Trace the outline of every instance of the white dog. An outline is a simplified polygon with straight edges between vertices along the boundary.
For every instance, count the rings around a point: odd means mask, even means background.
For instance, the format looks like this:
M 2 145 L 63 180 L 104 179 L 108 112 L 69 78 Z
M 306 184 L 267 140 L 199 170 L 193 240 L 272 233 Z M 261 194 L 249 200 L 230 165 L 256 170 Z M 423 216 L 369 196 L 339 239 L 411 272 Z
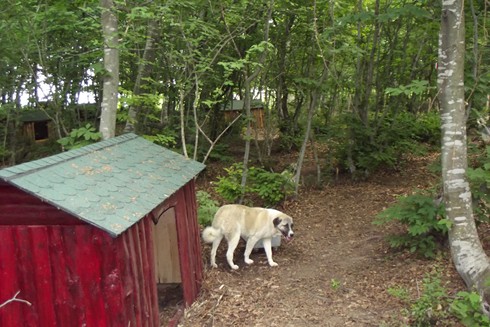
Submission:
M 291 217 L 277 210 L 255 207 L 249 207 L 242 205 L 231 204 L 222 206 L 215 215 L 212 226 L 205 228 L 202 234 L 203 240 L 207 243 L 212 243 L 211 256 L 211 266 L 217 268 L 215 260 L 217 249 L 223 237 L 225 237 L 228 243 L 228 249 L 226 255 L 228 263 L 232 269 L 238 269 L 238 266 L 233 263 L 233 255 L 241 236 L 246 240 L 246 248 L 244 254 L 244 262 L 251 265 L 254 262 L 249 257 L 255 244 L 260 240 L 263 240 L 263 244 L 267 257 L 270 266 L 277 266 L 277 263 L 272 260 L 271 239 L 277 235 L 281 235 L 289 241 L 293 237 L 294 233 L 292 229 L 293 221 Z

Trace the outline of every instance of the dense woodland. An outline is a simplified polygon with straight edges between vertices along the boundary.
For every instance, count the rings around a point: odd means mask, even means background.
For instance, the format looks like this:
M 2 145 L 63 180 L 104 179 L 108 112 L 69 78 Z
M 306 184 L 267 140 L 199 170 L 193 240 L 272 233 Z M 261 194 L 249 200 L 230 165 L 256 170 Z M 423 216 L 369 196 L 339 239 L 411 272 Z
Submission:
M 243 200 L 246 181 L 275 185 L 278 174 L 293 184 L 262 198 L 267 206 L 299 191 L 306 149 L 313 151 L 317 187 L 341 174 L 359 181 L 382 169 L 402 169 L 405 158 L 441 151 L 441 113 L 444 109 L 444 89 L 438 88 L 438 67 L 445 58 L 440 52 L 441 17 L 445 17 L 447 2 L 413 0 L 316 0 L 210 1 L 188 0 L 171 1 L 89 0 L 5 0 L 1 8 L 0 89 L 0 166 L 8 166 L 39 158 L 125 132 L 132 132 L 202 162 L 229 162 L 229 179 L 221 179 L 221 195 L 230 201 Z M 490 91 L 489 1 L 470 0 L 463 3 L 463 36 L 464 122 L 468 131 L 470 176 L 477 219 L 488 219 L 489 151 L 484 142 L 489 137 Z M 48 117 L 42 140 L 26 124 L 33 113 Z M 225 119 L 225 112 L 234 100 L 242 100 L 244 110 L 234 119 Z M 295 153 L 294 164 L 278 166 L 274 158 L 276 151 Z M 252 104 L 258 101 L 264 104 L 261 126 L 251 113 Z M 234 165 L 230 153 L 238 141 L 242 150 L 240 162 Z M 430 196 L 436 198 L 443 188 L 438 185 Z M 251 185 L 248 190 L 263 195 L 264 191 Z M 119 91 L 104 89 L 112 85 Z M 113 110 L 113 115 L 105 115 L 106 110 Z M 230 184 L 232 179 L 243 188 Z M 445 171 L 444 165 L 433 169 Z
M 281 137 L 278 141 L 283 148 L 300 148 L 308 131 L 312 140 L 327 140 L 333 145 L 325 167 L 364 174 L 382 165 L 395 166 L 403 153 L 414 150 L 417 141 L 439 145 L 439 124 L 436 80 L 438 37 L 441 13 L 440 3 L 428 1 L 379 1 L 146 1 L 115 1 L 111 9 L 117 19 L 119 63 L 119 98 L 117 112 L 118 127 L 131 123 L 138 134 L 156 136 L 167 145 L 187 150 L 189 156 L 201 160 L 227 125 L 223 120 L 222 109 L 234 99 L 259 99 L 266 104 L 265 129 L 280 128 Z M 2 125 L 0 151 L 3 164 L 8 165 L 32 159 L 37 155 L 15 136 L 21 123 L 20 112 L 25 109 L 44 110 L 53 121 L 54 139 L 60 139 L 88 123 L 98 129 L 104 77 L 107 73 L 103 61 L 102 10 L 98 1 L 7 1 L 0 14 L 2 18 L 1 78 L 0 83 Z M 465 3 L 466 23 L 466 57 L 465 82 L 470 126 L 476 127 L 477 119 L 488 114 L 488 30 L 487 1 L 469 1 Z M 270 155 L 271 138 L 258 145 L 264 157 Z M 48 151 L 58 151 L 62 148 L 55 145 Z M 248 123 L 243 119 L 234 125 Z

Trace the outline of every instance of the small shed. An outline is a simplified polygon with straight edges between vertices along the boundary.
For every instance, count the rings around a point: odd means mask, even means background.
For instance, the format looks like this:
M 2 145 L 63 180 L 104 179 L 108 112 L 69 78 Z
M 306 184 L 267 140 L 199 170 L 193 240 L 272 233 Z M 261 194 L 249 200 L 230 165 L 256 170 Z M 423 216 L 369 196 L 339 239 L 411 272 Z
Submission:
M 31 303 L 12 301 L 0 308 L 0 326 L 159 326 L 159 311 L 157 293 L 157 282 L 181 282 L 184 304 L 190 305 L 198 295 L 202 279 L 202 262 L 195 193 L 195 176 L 204 168 L 203 164 L 188 159 L 133 134 L 126 134 L 121 136 L 53 156 L 0 170 L 0 304 L 12 299 L 19 290 L 18 298 Z
M 26 110 L 21 113 L 20 118 L 23 125 L 23 135 L 28 138 L 28 139 L 38 143 L 43 142 L 47 140 L 52 136 L 53 132 L 53 125 L 52 121 L 44 111 L 40 110 Z
M 225 106 L 224 111 L 224 117 L 226 122 L 229 123 L 233 121 L 236 117 L 244 112 L 244 100 L 233 100 Z M 254 118 L 254 122 L 253 124 L 254 128 L 259 129 L 264 129 L 264 103 L 259 100 L 252 100 L 250 105 L 251 113 Z

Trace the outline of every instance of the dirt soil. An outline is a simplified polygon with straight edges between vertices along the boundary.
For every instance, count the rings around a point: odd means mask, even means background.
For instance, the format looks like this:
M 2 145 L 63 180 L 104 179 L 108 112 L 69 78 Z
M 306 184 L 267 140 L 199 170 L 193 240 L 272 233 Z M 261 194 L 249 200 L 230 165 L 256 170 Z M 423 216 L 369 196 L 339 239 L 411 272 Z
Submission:
M 387 292 L 389 288 L 405 288 L 415 298 L 420 295 L 423 277 L 437 269 L 440 273 L 444 284 L 450 295 L 464 289 L 464 285 L 454 269 L 448 251 L 435 261 L 424 260 L 405 252 L 395 252 L 389 248 L 384 236 L 400 230 L 399 226 L 376 226 L 372 224 L 376 214 L 394 202 L 397 196 L 412 193 L 415 188 L 426 188 L 432 186 L 436 178 L 428 172 L 427 166 L 436 156 L 429 156 L 425 158 L 413 158 L 398 172 L 380 173 L 363 182 L 353 182 L 346 178 L 329 184 L 320 189 L 304 189 L 295 201 L 288 201 L 278 208 L 294 218 L 295 238 L 291 243 L 283 243 L 273 255 L 279 267 L 269 267 L 263 251 L 253 253 L 251 257 L 255 262 L 249 266 L 243 262 L 244 243 L 240 243 L 235 253 L 235 263 L 241 267 L 236 272 L 230 269 L 225 260 L 226 242 L 221 243 L 217 257 L 218 269 L 211 269 L 209 265 L 210 246 L 202 245 L 205 267 L 205 277 L 200 298 L 185 311 L 178 326 L 407 326 L 411 323 L 402 310 L 408 305 Z M 437 322 L 437 326 L 459 326 L 455 321 Z

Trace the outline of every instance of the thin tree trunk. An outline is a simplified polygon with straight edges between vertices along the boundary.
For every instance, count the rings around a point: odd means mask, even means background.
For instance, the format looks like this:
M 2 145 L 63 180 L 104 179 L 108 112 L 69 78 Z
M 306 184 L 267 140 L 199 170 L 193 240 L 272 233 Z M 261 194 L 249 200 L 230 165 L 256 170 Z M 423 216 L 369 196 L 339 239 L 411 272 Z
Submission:
M 245 74 L 244 88 L 245 88 L 244 106 L 246 114 L 247 125 L 246 129 L 245 142 L 245 147 L 243 163 L 243 170 L 241 183 L 241 187 L 243 191 L 239 202 L 242 203 L 244 199 L 245 192 L 244 192 L 246 184 L 248 173 L 248 164 L 250 153 L 251 124 L 251 84 L 254 79 L 258 76 L 261 70 L 261 67 L 264 62 L 266 58 L 267 52 L 267 48 L 266 48 L 259 59 L 259 63 L 258 67 L 251 75 Z M 267 42 L 269 41 L 269 30 L 272 11 L 274 4 L 274 0 L 271 0 L 268 9 L 267 16 L 265 21 L 264 34 L 264 41 Z
M 186 158 L 189 158 L 187 151 L 186 144 L 185 125 L 185 92 L 184 87 L 186 87 L 182 85 L 179 90 L 179 101 L 178 106 L 180 114 L 180 121 L 181 129 L 180 127 L 181 135 L 181 139 L 183 154 Z
M 318 105 L 321 90 L 321 86 L 327 74 L 327 70 L 324 69 L 320 78 L 317 88 L 311 91 L 311 96 L 308 111 L 307 123 L 304 138 L 297 162 L 295 175 L 294 176 L 295 190 L 295 194 L 298 194 L 300 180 L 302 167 L 304 160 L 306 149 L 308 142 L 311 138 L 311 127 L 314 114 Z
M 141 95 L 143 87 L 147 84 L 147 78 L 152 73 L 150 68 L 155 56 L 154 42 L 157 35 L 158 29 L 158 23 L 155 19 L 151 19 L 148 24 L 148 28 L 146 42 L 144 51 L 140 62 L 138 66 L 138 71 L 135 83 L 133 90 L 133 94 L 136 96 Z M 137 122 L 137 116 L 141 109 L 139 104 L 135 105 L 134 104 L 130 106 L 128 113 L 128 118 L 124 130 L 125 133 L 131 132 L 135 132 L 135 125 Z
M 118 98 L 119 72 L 118 25 L 117 17 L 115 11 L 116 9 L 112 0 L 101 0 L 102 14 L 101 18 L 104 41 L 104 67 L 106 71 L 103 83 L 103 97 L 101 105 L 101 119 L 99 129 L 102 135 L 102 139 L 107 139 L 115 136 L 116 114 L 117 110 Z
M 438 83 L 440 91 L 442 134 L 442 174 L 446 215 L 451 224 L 449 232 L 449 239 L 453 261 L 458 272 L 470 290 L 477 289 L 482 299 L 482 309 L 485 314 L 489 315 L 490 291 L 490 262 L 482 247 L 477 231 L 473 214 L 470 187 L 466 177 L 467 163 L 467 145 L 464 87 L 464 68 L 465 38 L 463 0 L 455 0 L 453 1 L 442 1 L 442 20 L 440 38 Z

